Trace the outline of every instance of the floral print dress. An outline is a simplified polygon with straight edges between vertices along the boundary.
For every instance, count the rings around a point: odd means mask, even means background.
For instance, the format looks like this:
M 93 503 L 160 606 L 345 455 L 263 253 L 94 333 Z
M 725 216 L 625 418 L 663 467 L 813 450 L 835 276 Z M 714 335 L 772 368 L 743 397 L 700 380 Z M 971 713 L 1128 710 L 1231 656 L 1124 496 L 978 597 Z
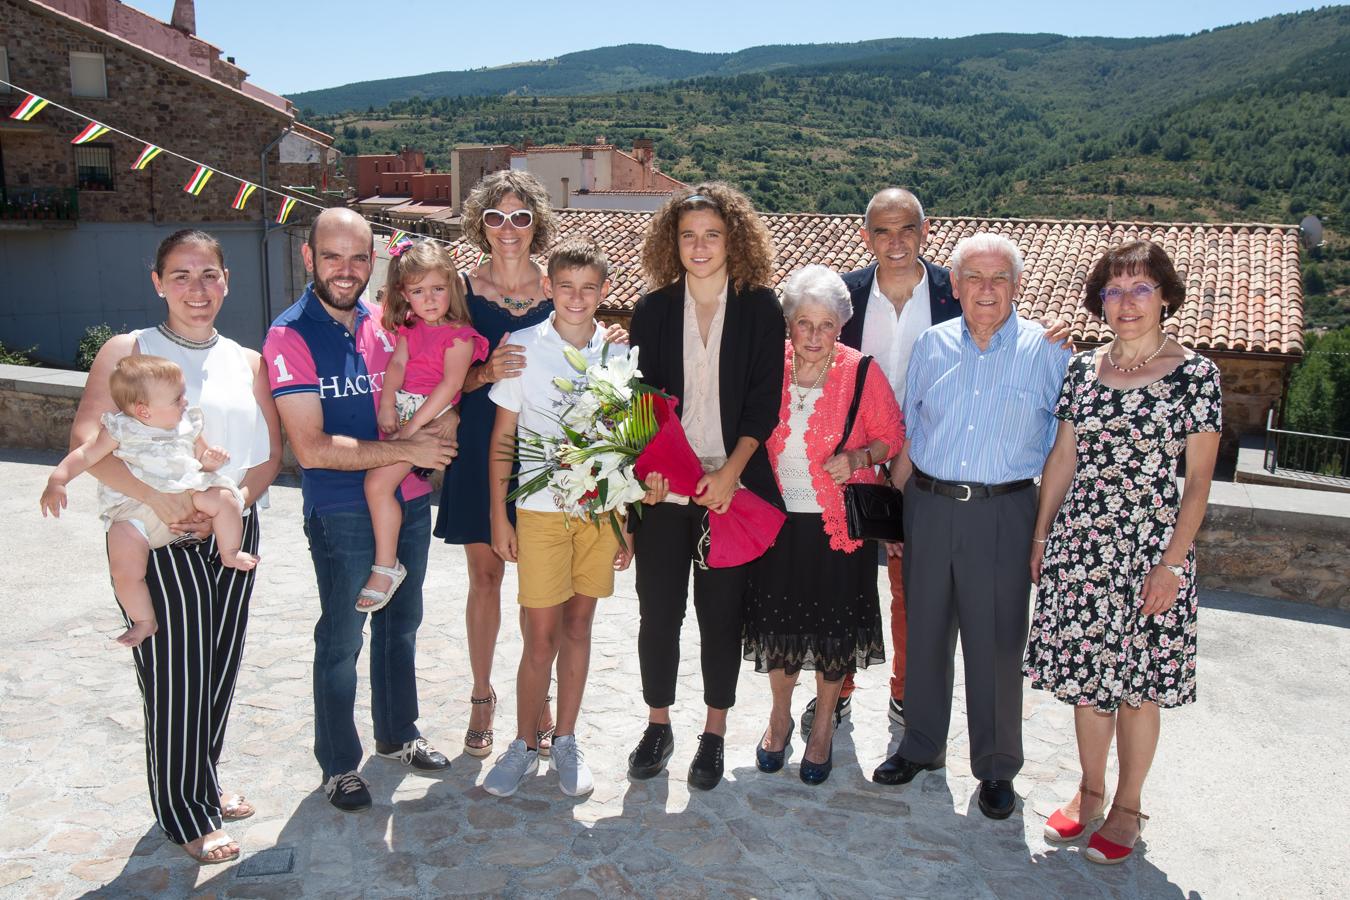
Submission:
M 1217 365 L 1198 353 L 1147 387 L 1120 389 L 1102 385 L 1096 378 L 1095 349 L 1078 354 L 1070 364 L 1054 415 L 1074 425 L 1077 472 L 1048 536 L 1024 666 L 1034 688 L 1050 691 L 1065 702 L 1114 712 L 1122 702 L 1136 707 L 1146 701 L 1170 708 L 1195 701 L 1197 591 L 1195 587 L 1193 546 L 1188 552 L 1177 600 L 1167 612 L 1146 617 L 1139 615 L 1144 578 L 1166 550 L 1179 514 L 1180 494 L 1176 480 L 1177 463 L 1189 434 L 1221 430 L 1221 396 Z

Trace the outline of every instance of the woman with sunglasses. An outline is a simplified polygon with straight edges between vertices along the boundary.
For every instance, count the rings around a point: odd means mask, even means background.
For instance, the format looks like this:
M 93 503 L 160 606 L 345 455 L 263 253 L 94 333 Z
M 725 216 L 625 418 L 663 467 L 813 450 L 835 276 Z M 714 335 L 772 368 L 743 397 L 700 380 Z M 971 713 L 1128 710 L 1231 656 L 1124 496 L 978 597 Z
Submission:
M 469 580 L 466 625 L 473 681 L 470 722 L 465 739 L 465 752 L 477 757 L 487 757 L 492 751 L 496 696 L 491 684 L 491 671 L 501 615 L 501 586 L 505 563 L 491 548 L 488 478 L 489 455 L 500 450 L 489 445 L 496 409 L 484 388 L 505 378 L 518 377 L 524 366 L 523 347 L 500 342 L 506 334 L 534 325 L 550 316 L 554 305 L 544 294 L 543 269 L 530 258 L 552 244 L 559 224 L 544 186 L 528 172 L 512 170 L 491 173 L 474 186 L 462 207 L 463 238 L 488 256 L 486 260 L 466 274 L 467 298 L 473 326 L 495 349 L 484 363 L 471 368 L 463 387 L 458 458 L 446 471 L 434 534 L 450 544 L 464 544 Z M 538 729 L 540 756 L 548 756 L 552 735 L 552 713 L 546 704 Z
M 1104 820 L 1090 838 L 1084 856 L 1093 863 L 1120 863 L 1131 855 L 1147 817 L 1140 812 L 1142 787 L 1157 748 L 1161 707 L 1175 707 L 1195 701 L 1197 591 L 1193 541 L 1204 517 L 1222 427 L 1220 386 L 1217 365 L 1168 337 L 1162 323 L 1182 305 L 1186 291 L 1164 249 L 1149 241 L 1134 241 L 1109 249 L 1089 273 L 1083 305 L 1115 333 L 1112 342 L 1076 355 L 1070 364 L 1055 414 L 1062 421 L 1043 473 L 1030 562 L 1038 590 L 1023 669 L 1033 685 L 1073 705 L 1082 779 L 1076 793 L 1044 826 L 1050 842 L 1075 841 L 1095 821 Z M 1114 738 L 1120 772 L 1109 814 L 1105 788 L 1107 759 Z M 1185 492 L 1178 492 L 1175 469 L 1185 451 Z
M 784 368 L 784 317 L 770 283 L 775 255 L 769 231 L 743 194 L 722 182 L 677 192 L 652 218 L 645 237 L 643 264 L 650 283 L 659 287 L 639 300 L 630 323 L 644 381 L 679 399 L 680 421 L 705 472 L 693 497 L 668 496 L 662 478 L 649 479 L 648 509 L 634 527 L 640 619 L 638 649 L 644 699 L 649 708 L 648 727 L 629 759 L 630 778 L 649 779 L 664 769 L 675 747 L 669 708 L 674 703 L 680 655 L 680 630 L 686 611 L 691 564 L 697 556 L 709 512 L 724 512 L 741 485 L 782 510 L 783 502 L 764 445 L 778 424 Z M 729 568 L 693 568 L 694 604 L 700 633 L 705 723 L 688 775 L 689 786 L 710 791 L 722 779 L 727 712 L 735 701 L 748 564 Z

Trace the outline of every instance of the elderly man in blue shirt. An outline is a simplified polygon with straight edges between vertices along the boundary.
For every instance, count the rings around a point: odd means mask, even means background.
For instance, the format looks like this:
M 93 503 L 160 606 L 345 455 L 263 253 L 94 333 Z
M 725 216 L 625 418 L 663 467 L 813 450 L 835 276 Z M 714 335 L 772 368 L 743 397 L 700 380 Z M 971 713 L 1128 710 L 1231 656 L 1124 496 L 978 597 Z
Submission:
M 978 233 L 959 242 L 950 259 L 953 293 L 961 303 L 962 317 L 933 326 L 917 339 L 908 370 L 904 411 L 908 438 L 893 475 L 904 492 L 904 585 L 909 604 L 905 734 L 896 752 L 874 771 L 873 781 L 894 785 L 907 783 L 921 771 L 943 768 L 950 720 L 956 638 L 961 634 L 972 772 L 980 780 L 979 807 L 988 818 L 1003 819 L 1012 813 L 1017 799 L 1011 783 L 1023 764 L 1021 727 L 1022 691 L 1021 663 L 1027 637 L 1031 586 L 1029 560 L 1037 502 L 1036 482 L 1052 445 L 1057 423 L 1053 413 L 1071 352 L 1046 339 L 1043 326 L 1018 315 L 1014 302 L 1020 291 L 1023 262 L 1015 243 L 997 234 Z

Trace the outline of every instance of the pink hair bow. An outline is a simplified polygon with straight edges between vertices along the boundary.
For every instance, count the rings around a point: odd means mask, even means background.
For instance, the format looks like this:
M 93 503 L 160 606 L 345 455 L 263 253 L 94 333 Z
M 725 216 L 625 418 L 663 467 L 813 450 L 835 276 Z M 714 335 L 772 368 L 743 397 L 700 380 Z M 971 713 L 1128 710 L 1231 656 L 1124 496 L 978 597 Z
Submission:
M 411 238 L 404 237 L 388 249 L 388 252 L 391 257 L 396 258 L 413 246 L 413 242 Z

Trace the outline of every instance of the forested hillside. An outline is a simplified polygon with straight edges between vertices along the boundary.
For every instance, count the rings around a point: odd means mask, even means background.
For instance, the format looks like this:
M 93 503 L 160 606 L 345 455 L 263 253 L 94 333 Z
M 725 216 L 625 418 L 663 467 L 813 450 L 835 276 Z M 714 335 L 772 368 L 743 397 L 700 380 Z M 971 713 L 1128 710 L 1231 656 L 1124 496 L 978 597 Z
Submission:
M 951 41 L 915 41 L 897 49 L 879 41 L 868 58 L 714 78 L 689 79 L 630 91 L 579 96 L 448 97 L 397 101 L 375 112 L 309 117 L 314 124 L 336 134 L 345 151 L 378 152 L 406 145 L 425 149 L 431 163 L 445 168 L 454 143 L 591 141 L 598 135 L 623 146 L 638 136 L 653 138 L 662 168 L 687 182 L 714 176 L 738 183 L 766 210 L 854 212 L 880 184 L 911 185 L 938 214 L 1020 216 L 1295 222 L 1310 212 L 1323 217 L 1333 241 L 1308 260 L 1309 320 L 1330 325 L 1346 320 L 1350 257 L 1342 241 L 1350 207 L 1350 7 L 1334 7 L 1177 38 L 1131 41 L 1034 35 L 988 35 Z

